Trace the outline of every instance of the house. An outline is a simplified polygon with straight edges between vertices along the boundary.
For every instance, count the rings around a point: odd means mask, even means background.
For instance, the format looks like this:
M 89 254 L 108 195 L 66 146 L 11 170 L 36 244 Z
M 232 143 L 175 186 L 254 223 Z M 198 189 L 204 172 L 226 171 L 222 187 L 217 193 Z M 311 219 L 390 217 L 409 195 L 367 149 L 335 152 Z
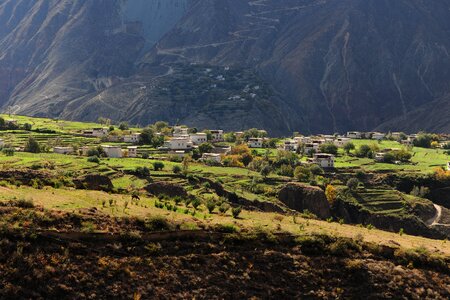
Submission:
M 53 150 L 54 153 L 63 154 L 72 154 L 74 152 L 74 148 L 72 147 L 54 147 Z
M 235 132 L 235 136 L 237 139 L 241 138 L 244 134 L 244 132 L 240 131 L 239 132 Z
M 285 151 L 292 151 L 294 152 L 298 150 L 298 142 L 297 142 L 294 140 L 285 140 L 282 146 L 282 149 Z
M 231 151 L 231 146 L 214 146 L 214 147 L 211 151 L 211 153 L 221 154 L 225 154 L 226 155 L 230 153 Z
M 104 127 L 105 128 L 94 128 L 91 130 L 87 130 L 83 131 L 83 135 L 97 137 L 103 137 L 108 135 L 108 128 Z
M 335 146 L 340 147 L 344 147 L 344 146 L 352 141 L 351 138 L 341 137 L 340 138 L 336 138 L 333 142 Z
M 404 137 L 404 133 L 400 132 L 393 132 L 390 134 L 392 139 L 396 140 L 400 140 L 402 137 L 403 135 Z
M 168 154 L 172 156 L 175 156 L 180 158 L 184 158 L 186 154 L 187 153 L 183 150 L 176 150 L 172 151 L 169 151 Z
M 345 135 L 349 138 L 357 139 L 361 139 L 363 135 L 361 132 L 355 131 L 350 131 L 352 132 L 347 132 L 347 135 Z
M 314 154 L 312 159 L 312 163 L 317 164 L 323 168 L 334 168 L 334 155 L 330 154 L 321 153 L 318 153 Z
M 175 137 L 170 140 L 165 142 L 163 147 L 161 148 L 165 148 L 171 150 L 190 150 L 193 148 L 193 144 L 191 140 L 189 138 L 183 137 Z
M 250 138 L 248 142 L 248 146 L 251 148 L 262 148 L 263 146 L 263 140 L 264 142 L 263 138 Z
M 121 158 L 123 155 L 121 147 L 119 146 L 102 145 L 102 147 L 107 157 L 114 158 Z
M 191 134 L 189 135 L 191 142 L 195 145 L 199 145 L 207 142 L 207 134 L 205 133 L 194 133 L 196 134 Z
M 376 132 L 372 132 L 371 135 L 371 139 L 376 140 L 381 140 L 385 138 L 385 134 L 383 133 Z
M 221 163 L 221 156 L 220 154 L 212 153 L 204 153 L 201 159 L 204 161 L 213 161 L 217 163 Z
M 379 162 L 383 162 L 385 157 L 385 152 L 379 152 L 375 154 L 375 161 Z
M 137 151 L 138 147 L 136 146 L 128 146 L 127 149 L 128 153 L 128 157 L 132 158 L 136 158 L 137 156 Z
M 224 141 L 223 134 L 223 130 L 211 130 L 210 133 L 211 131 L 211 136 L 212 142 L 222 142 Z
M 135 144 L 139 143 L 140 139 L 141 133 L 133 133 L 129 135 L 125 135 L 123 138 L 123 141 L 126 143 L 130 143 Z
M 184 137 L 188 136 L 188 128 L 186 127 L 178 126 L 174 126 L 173 129 L 173 137 Z
M 308 144 L 306 143 L 311 143 L 312 141 L 313 140 L 309 137 L 301 136 L 297 137 L 294 137 L 294 139 L 297 143 Z

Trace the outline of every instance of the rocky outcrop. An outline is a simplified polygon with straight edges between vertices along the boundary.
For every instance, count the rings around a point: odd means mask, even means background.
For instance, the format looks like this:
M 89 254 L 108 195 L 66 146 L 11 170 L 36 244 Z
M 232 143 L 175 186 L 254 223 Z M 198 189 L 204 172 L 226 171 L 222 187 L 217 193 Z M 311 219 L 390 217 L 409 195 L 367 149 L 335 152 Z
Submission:
M 97 174 L 90 174 L 74 179 L 73 182 L 74 184 L 77 189 L 84 189 L 93 190 L 108 191 L 106 192 L 112 191 L 113 187 L 113 185 L 109 177 L 103 175 Z
M 170 197 L 174 197 L 179 196 L 184 198 L 188 196 L 187 192 L 186 191 L 183 186 L 177 184 L 166 182 L 157 182 L 146 185 L 144 188 L 150 194 L 158 196 L 159 195 L 165 195 Z
M 280 190 L 278 198 L 282 202 L 288 207 L 294 210 L 301 212 L 307 210 L 311 212 L 320 218 L 325 219 L 331 216 L 330 210 L 330 206 L 326 198 L 325 194 L 320 188 L 316 187 L 308 186 L 304 184 L 296 183 L 289 183 L 284 187 Z

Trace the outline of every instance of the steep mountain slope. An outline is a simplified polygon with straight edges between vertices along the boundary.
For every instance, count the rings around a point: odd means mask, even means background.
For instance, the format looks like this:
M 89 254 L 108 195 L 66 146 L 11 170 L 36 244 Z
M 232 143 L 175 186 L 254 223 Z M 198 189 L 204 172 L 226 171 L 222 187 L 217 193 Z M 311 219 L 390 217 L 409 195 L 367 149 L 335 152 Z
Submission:
M 4 109 L 27 114 L 90 120 L 103 116 L 145 125 L 159 119 L 202 127 L 222 127 L 226 129 L 241 129 L 245 127 L 263 127 L 274 133 L 283 134 L 298 130 L 306 133 L 375 129 L 413 131 L 417 130 L 450 131 L 450 79 L 450 39 L 450 3 L 445 0 L 242 0 L 114 0 L 108 1 L 0 0 L 0 104 Z M 436 118 L 430 118 L 430 108 L 434 109 Z

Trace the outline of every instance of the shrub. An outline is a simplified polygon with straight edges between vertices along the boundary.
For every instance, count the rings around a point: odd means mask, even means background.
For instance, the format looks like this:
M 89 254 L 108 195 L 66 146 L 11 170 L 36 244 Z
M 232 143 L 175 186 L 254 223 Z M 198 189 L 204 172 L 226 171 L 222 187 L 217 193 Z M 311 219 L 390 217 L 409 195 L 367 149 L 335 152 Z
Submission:
M 313 175 L 310 169 L 306 167 L 302 166 L 299 166 L 295 168 L 294 175 L 297 180 L 303 182 L 309 182 L 313 176 Z
M 99 164 L 100 162 L 100 160 L 98 156 L 91 156 L 87 158 L 87 161 L 93 163 L 95 163 Z
M 212 200 L 208 200 L 206 204 L 207 210 L 208 208 L 209 213 L 212 213 L 214 210 L 216 206 L 216 203 Z
M 197 198 L 194 198 L 191 202 L 191 203 L 194 208 L 195 209 L 196 209 L 201 205 L 201 201 Z
M 14 148 L 3 148 L 2 150 L 3 154 L 5 154 L 7 156 L 14 156 L 15 150 Z
M 142 153 L 142 158 L 144 159 L 148 159 L 149 158 L 149 154 L 147 152 L 143 152 L 145 153 Z
M 214 229 L 215 229 L 215 231 L 223 233 L 236 233 L 237 231 L 237 229 L 234 225 L 230 224 L 217 224 Z
M 310 169 L 311 173 L 315 175 L 320 175 L 324 174 L 324 170 L 318 165 L 315 164 L 311 165 L 309 169 Z
M 174 165 L 172 169 L 173 173 L 177 174 L 181 173 L 182 170 L 180 166 L 178 165 Z
M 320 148 L 320 152 L 325 153 L 336 155 L 338 154 L 338 147 L 332 143 L 325 143 L 321 145 L 320 144 L 319 150 Z
M 164 166 L 165 166 L 163 162 L 157 161 L 155 162 L 153 162 L 153 167 L 155 171 L 159 171 L 163 170 Z
M 39 144 L 34 138 L 30 136 L 28 139 L 28 140 L 25 145 L 24 150 L 26 152 L 36 153 L 40 153 L 41 152 L 41 148 Z
M 335 203 L 337 194 L 336 191 L 335 187 L 333 185 L 329 185 L 326 187 L 325 194 L 327 199 L 331 206 L 332 205 Z
M 242 208 L 240 206 L 232 208 L 232 215 L 234 219 L 235 217 L 235 219 L 239 217 L 240 213 L 242 212 Z
M 223 214 L 224 214 L 230 209 L 230 205 L 227 203 L 222 203 L 219 207 L 219 212 Z
M 355 178 L 350 178 L 347 182 L 347 184 L 346 184 L 348 188 L 352 191 L 354 191 L 358 188 L 359 184 L 359 180 Z
M 161 231 L 170 230 L 170 225 L 166 218 L 162 216 L 152 216 L 154 217 L 147 218 L 145 222 L 145 228 L 151 231 Z
M 146 177 L 150 176 L 150 170 L 149 168 L 144 166 L 145 167 L 138 167 L 135 169 L 135 173 L 139 176 L 142 177 Z

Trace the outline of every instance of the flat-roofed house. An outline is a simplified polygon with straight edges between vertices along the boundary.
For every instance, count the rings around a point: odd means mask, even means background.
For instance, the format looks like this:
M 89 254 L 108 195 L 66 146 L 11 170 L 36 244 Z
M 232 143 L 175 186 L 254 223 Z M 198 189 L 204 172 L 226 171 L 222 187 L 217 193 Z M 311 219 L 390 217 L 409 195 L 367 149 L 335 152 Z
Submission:
M 221 156 L 220 154 L 212 153 L 204 153 L 201 159 L 204 161 L 213 161 L 217 163 L 221 163 Z
M 223 142 L 224 140 L 223 134 L 223 130 L 211 130 L 210 133 L 211 131 L 211 136 L 212 142 Z
M 207 142 L 207 134 L 205 133 L 194 133 L 196 134 L 191 134 L 189 135 L 190 139 L 194 145 L 199 145 Z
M 334 155 L 330 154 L 322 153 L 317 153 L 313 155 L 313 157 L 312 162 L 316 164 L 317 164 L 323 168 L 334 168 Z
M 67 147 L 62 147 L 56 146 L 58 147 L 54 147 L 53 150 L 54 153 L 63 154 L 72 154 L 74 152 L 74 148 L 69 146 Z
M 140 140 L 141 133 L 132 133 L 128 135 L 124 135 L 123 139 L 125 143 L 127 143 L 138 144 Z
M 122 150 L 120 146 L 102 145 L 102 147 L 107 157 L 114 158 L 121 158 L 123 155 Z
M 348 131 L 346 136 L 349 138 L 357 139 L 361 139 L 363 135 L 361 132 L 355 131 L 350 131 L 349 133 Z
M 137 151 L 138 147 L 136 146 L 128 146 L 127 149 L 128 153 L 128 157 L 132 158 L 136 158 L 137 156 Z
M 247 143 L 250 148 L 262 148 L 263 146 L 263 140 L 264 142 L 263 138 L 250 138 Z
M 180 137 L 175 137 L 170 140 L 165 142 L 163 148 L 166 148 L 170 150 L 190 150 L 193 148 L 193 144 L 190 138 Z

